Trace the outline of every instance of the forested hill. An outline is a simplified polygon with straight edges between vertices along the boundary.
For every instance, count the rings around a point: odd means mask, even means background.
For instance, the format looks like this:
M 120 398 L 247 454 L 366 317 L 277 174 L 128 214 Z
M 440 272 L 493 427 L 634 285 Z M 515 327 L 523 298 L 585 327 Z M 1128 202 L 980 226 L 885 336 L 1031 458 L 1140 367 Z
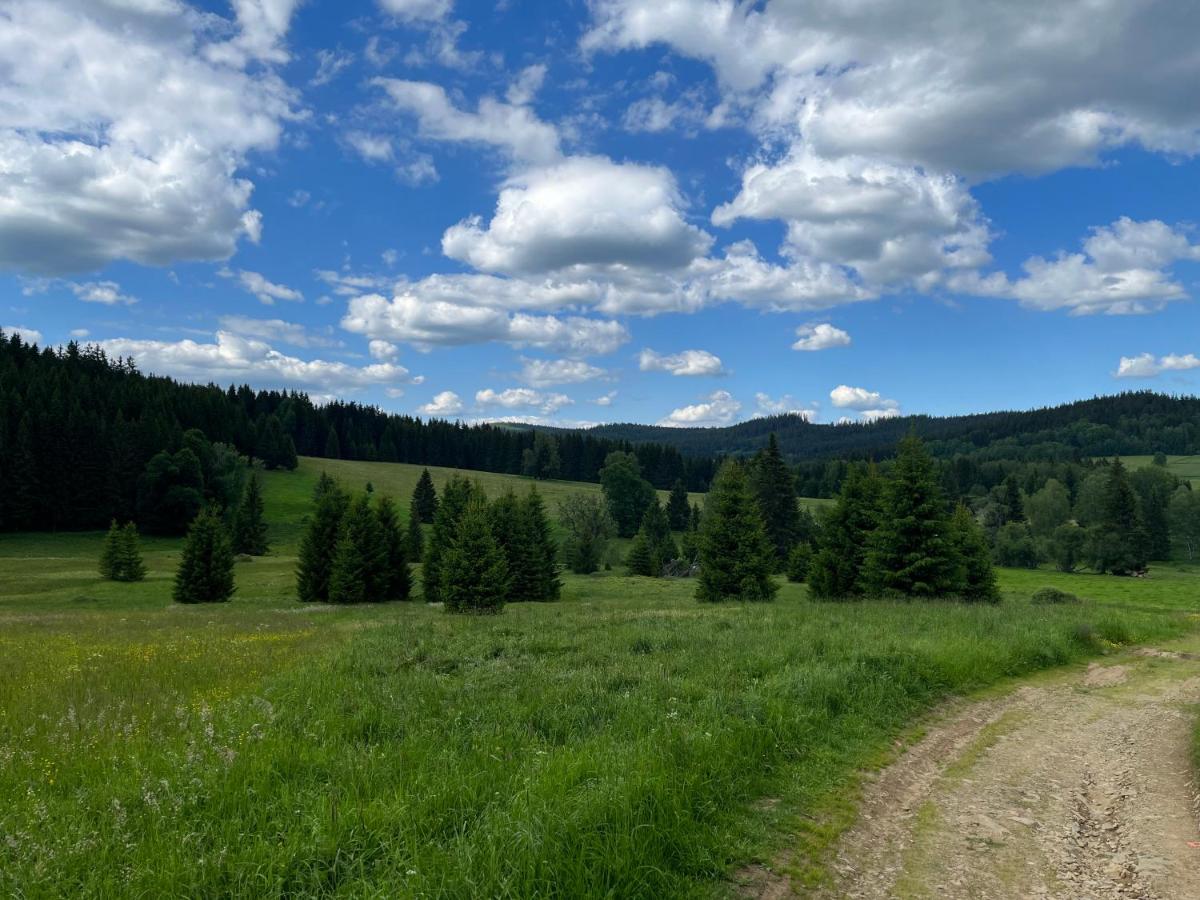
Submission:
M 1162 453 L 1187 455 L 1200 453 L 1200 398 L 1189 396 L 1176 397 L 1143 390 L 1089 399 L 1059 406 L 1023 411 L 1005 411 L 949 417 L 905 416 L 866 424 L 812 425 L 796 414 L 755 419 L 723 428 L 673 428 L 633 424 L 604 425 L 588 430 L 587 434 L 612 440 L 667 444 L 690 456 L 709 457 L 725 454 L 750 454 L 764 447 L 771 432 L 776 433 L 784 454 L 793 460 L 817 460 L 837 458 L 889 458 L 901 438 L 913 430 L 924 439 L 935 454 L 944 458 L 966 453 L 978 459 L 1061 460 L 1083 457 Z
M 0 530 L 96 528 L 106 526 L 112 518 L 142 520 L 147 506 L 162 507 L 185 495 L 220 502 L 211 467 L 229 456 L 255 457 L 270 467 L 294 467 L 296 455 L 443 466 L 513 474 L 522 473 L 533 454 L 539 475 L 595 482 L 608 453 L 618 450 L 633 450 L 647 479 L 665 489 L 681 478 L 693 490 L 704 490 L 713 475 L 713 461 L 696 457 L 685 459 L 676 448 L 650 443 L 637 445 L 593 435 L 564 434 L 544 453 L 534 454 L 538 436 L 526 429 L 455 423 L 389 414 L 374 407 L 339 402 L 317 407 L 302 393 L 193 385 L 141 373 L 130 360 L 111 360 L 98 347 L 39 348 L 0 331 Z

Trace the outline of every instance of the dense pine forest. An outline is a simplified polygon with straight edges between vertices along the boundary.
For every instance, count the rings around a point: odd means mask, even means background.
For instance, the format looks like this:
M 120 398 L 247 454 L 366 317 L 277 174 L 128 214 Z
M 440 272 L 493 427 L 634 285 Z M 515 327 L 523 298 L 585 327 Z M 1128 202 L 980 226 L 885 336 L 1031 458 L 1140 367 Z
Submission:
M 353 403 L 337 402 L 318 407 L 303 393 L 192 385 L 139 372 L 133 359 L 109 359 L 100 348 L 71 343 L 61 349 L 41 348 L 0 332 L 0 530 L 107 528 L 111 519 L 136 520 L 149 532 L 179 533 L 205 501 L 230 506 L 240 494 L 239 457 L 259 459 L 267 468 L 294 468 L 297 455 L 356 460 L 411 463 L 596 482 L 607 455 L 614 451 L 634 452 L 648 480 L 665 490 L 681 478 L 692 490 L 704 490 L 715 468 L 709 459 L 683 457 L 678 450 L 658 444 L 632 444 L 584 434 L 566 434 L 551 442 L 526 429 L 416 419 Z

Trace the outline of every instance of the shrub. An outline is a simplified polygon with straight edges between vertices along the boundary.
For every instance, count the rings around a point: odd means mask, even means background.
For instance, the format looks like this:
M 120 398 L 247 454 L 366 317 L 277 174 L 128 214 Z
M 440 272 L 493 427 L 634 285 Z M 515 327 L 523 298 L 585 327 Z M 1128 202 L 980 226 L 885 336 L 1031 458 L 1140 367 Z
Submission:
M 1079 597 L 1068 592 L 1052 587 L 1045 587 L 1035 592 L 1032 597 L 1032 602 L 1039 605 L 1060 604 L 1074 604 L 1082 602 Z

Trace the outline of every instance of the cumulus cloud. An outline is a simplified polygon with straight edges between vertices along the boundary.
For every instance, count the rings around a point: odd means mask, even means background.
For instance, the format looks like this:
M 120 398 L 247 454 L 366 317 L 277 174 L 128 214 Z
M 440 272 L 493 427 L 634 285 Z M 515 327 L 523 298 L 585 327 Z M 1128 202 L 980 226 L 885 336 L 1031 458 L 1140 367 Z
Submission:
M 242 173 L 249 153 L 276 148 L 285 122 L 296 117 L 294 92 L 275 74 L 272 65 L 287 60 L 282 45 L 294 5 L 290 0 L 237 0 L 234 23 L 177 3 L 92 3 L 81 0 L 12 0 L 0 12 L 0 59 L 12 62 L 0 82 L 0 173 L 0 257 L 0 267 L 48 275 L 94 270 L 118 259 L 163 266 L 179 260 L 221 260 L 233 255 L 240 239 L 259 240 L 262 216 L 249 205 L 253 186 Z
M 954 288 L 982 295 L 1014 299 L 1027 308 L 1043 311 L 1065 310 L 1074 315 L 1103 314 L 1139 314 L 1158 311 L 1170 302 L 1187 299 L 1187 292 L 1168 269 L 1177 260 L 1200 260 L 1200 244 L 1192 244 L 1184 233 L 1157 220 L 1139 222 L 1123 217 L 1109 226 L 1096 227 L 1083 242 L 1083 253 L 1062 253 L 1052 259 L 1033 257 L 1023 264 L 1024 275 L 1012 280 L 1000 272 L 985 277 L 968 275 L 951 283 Z
M 411 375 L 407 368 L 389 363 L 380 363 L 362 367 L 319 359 L 305 360 L 282 353 L 263 341 L 240 336 L 222 329 L 216 333 L 214 344 L 187 339 L 175 342 L 121 338 L 98 342 L 110 356 L 133 357 L 141 370 L 194 382 L 252 382 L 257 386 L 312 390 L 324 395 L 351 394 L 370 387 L 394 387 L 398 385 L 420 383 L 421 379 Z
M 644 372 L 667 372 L 675 376 L 713 376 L 726 374 L 721 359 L 708 351 L 700 350 L 686 350 L 676 354 L 661 355 L 648 348 L 639 353 L 639 369 Z
M 468 219 L 446 231 L 442 243 L 444 254 L 484 271 L 520 274 L 555 272 L 574 268 L 617 267 L 658 270 L 682 268 L 706 253 L 713 239 L 685 221 L 682 211 L 684 203 L 669 170 L 630 163 L 620 164 L 601 157 L 573 157 L 553 165 L 527 170 L 510 178 L 501 189 L 494 218 L 485 226 L 479 218 Z
M 478 391 L 475 396 L 475 403 L 482 408 L 491 408 L 516 409 L 529 408 L 538 410 L 542 415 L 551 415 L 563 407 L 573 403 L 572 398 L 560 393 L 544 393 L 527 388 L 511 388 L 498 392 L 489 388 Z
M 836 386 L 830 393 L 830 398 L 834 407 L 856 410 L 862 419 L 868 421 L 884 418 L 891 418 L 900 415 L 900 407 L 897 401 L 883 397 L 879 392 L 857 387 L 843 385 Z
M 259 319 L 238 315 L 227 315 L 221 317 L 219 321 L 222 329 L 240 336 L 284 343 L 297 347 L 308 347 L 312 346 L 327 347 L 336 346 L 337 342 L 329 338 L 313 334 L 303 325 L 278 319 Z
M 399 354 L 399 348 L 395 345 L 389 342 L 381 340 L 371 340 L 369 343 L 369 352 L 372 358 L 383 360 L 394 359 Z
M 1169 371 L 1183 371 L 1200 368 L 1200 359 L 1195 354 L 1177 355 L 1172 353 L 1158 358 L 1148 352 L 1132 357 L 1121 357 L 1117 369 L 1113 374 L 1116 378 L 1151 378 Z
M 351 299 L 341 324 L 345 330 L 375 339 L 409 342 L 421 347 L 496 342 L 553 350 L 573 356 L 603 355 L 615 351 L 630 338 L 627 329 L 620 322 L 575 316 L 567 317 L 543 316 L 510 312 L 504 309 L 451 299 L 435 299 L 418 283 L 407 286 L 390 300 L 378 294 L 361 295 Z
M 385 92 L 393 109 L 416 117 L 419 137 L 429 141 L 474 143 L 499 148 L 514 159 L 527 163 L 549 163 L 559 158 L 559 137 L 554 127 L 542 121 L 526 106 L 502 102 L 492 97 L 483 97 L 474 112 L 457 108 L 440 84 L 379 77 L 369 82 Z
M 44 337 L 41 331 L 29 327 L 13 325 L 0 326 L 0 332 L 2 332 L 7 336 L 18 335 L 25 344 L 44 344 Z
M 273 305 L 278 300 L 300 302 L 304 299 L 302 293 L 286 286 L 272 282 L 261 274 L 253 271 L 221 269 L 220 273 L 223 277 L 235 278 L 243 289 L 254 296 L 265 305 Z
M 792 350 L 813 352 L 831 348 L 847 346 L 851 345 L 851 337 L 847 332 L 828 323 L 822 323 L 799 326 L 796 330 L 797 340 L 792 345 Z
M 798 401 L 792 395 L 785 394 L 776 399 L 763 392 L 759 392 L 755 394 L 756 406 L 755 418 L 788 414 L 799 415 L 809 422 L 816 417 L 818 410 L 815 404 L 804 404 Z
M 428 403 L 418 407 L 418 412 L 433 417 L 446 417 L 456 415 L 464 409 L 460 396 L 452 391 L 441 391 Z
M 123 293 L 119 284 L 112 281 L 101 281 L 97 282 L 70 283 L 71 291 L 82 301 L 112 306 L 117 305 L 131 305 L 137 303 L 137 298 Z
M 560 384 L 581 383 L 603 377 L 607 374 L 606 370 L 577 359 L 538 359 L 522 358 L 522 370 L 520 374 L 521 381 L 534 387 L 543 387 Z
M 607 393 L 595 399 L 593 403 L 598 406 L 607 407 L 611 406 L 615 401 L 618 392 L 614 390 Z
M 658 422 L 659 426 L 676 427 L 712 427 L 732 424 L 743 406 L 727 391 L 721 390 L 713 393 L 699 403 L 675 409 L 667 416 Z

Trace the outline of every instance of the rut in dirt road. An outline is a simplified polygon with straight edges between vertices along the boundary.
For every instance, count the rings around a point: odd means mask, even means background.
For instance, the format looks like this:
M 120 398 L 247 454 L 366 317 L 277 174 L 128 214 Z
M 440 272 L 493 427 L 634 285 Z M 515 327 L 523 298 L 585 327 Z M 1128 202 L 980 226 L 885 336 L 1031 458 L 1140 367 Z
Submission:
M 1002 698 L 972 704 L 931 727 L 925 737 L 865 788 L 860 822 L 843 837 L 832 866 L 836 879 L 823 895 L 842 898 L 1072 898 L 1200 898 L 1200 852 L 1195 790 L 1190 765 L 1191 704 L 1200 701 L 1200 660 L 1188 653 L 1144 650 L 1123 656 L 1119 662 L 1093 663 L 1086 671 L 1041 678 Z M 780 897 L 778 881 L 769 892 Z

